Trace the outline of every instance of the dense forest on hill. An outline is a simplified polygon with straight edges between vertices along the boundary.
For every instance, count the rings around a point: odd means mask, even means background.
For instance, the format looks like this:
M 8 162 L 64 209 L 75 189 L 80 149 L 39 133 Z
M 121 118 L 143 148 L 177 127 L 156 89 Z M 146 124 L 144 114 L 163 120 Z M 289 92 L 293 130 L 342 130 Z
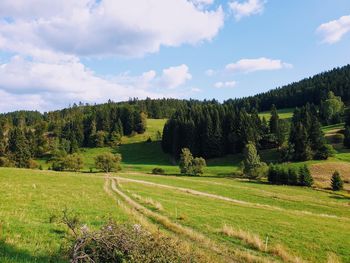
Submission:
M 310 145 L 315 145 L 308 133 L 318 136 L 324 151 L 323 141 L 319 123 L 326 124 L 338 123 L 343 120 L 344 106 L 342 101 L 350 101 L 350 66 L 345 66 L 284 87 L 251 97 L 226 101 L 222 104 L 215 100 L 204 100 L 152 99 L 139 100 L 134 98 L 124 102 L 113 102 L 97 105 L 81 104 L 75 104 L 66 109 L 42 113 L 35 111 L 19 111 L 0 115 L 0 166 L 13 165 L 20 167 L 26 167 L 31 166 L 29 160 L 46 156 L 71 154 L 79 151 L 79 147 L 100 147 L 107 146 L 116 147 L 120 142 L 122 136 L 145 132 L 147 118 L 165 118 L 169 119 L 164 128 L 162 147 L 165 152 L 177 158 L 182 148 L 186 147 L 190 149 L 194 155 L 209 158 L 242 152 L 246 144 L 252 142 L 258 149 L 283 148 L 287 160 L 318 158 L 326 156 Z M 276 110 L 288 107 L 304 106 L 309 103 L 305 109 L 301 109 L 304 117 L 316 122 L 316 127 L 300 122 L 295 116 L 292 128 L 300 127 L 294 137 L 304 142 L 294 142 L 289 137 L 289 123 L 279 119 Z M 264 110 L 270 110 L 272 105 L 276 105 L 272 110 L 270 123 L 258 116 L 258 112 Z M 307 147 L 307 152 L 301 157 L 296 157 L 293 153 L 295 147 Z M 346 139 L 350 138 L 349 128 L 346 134 Z
M 270 110 L 272 103 L 279 109 L 286 108 L 291 108 L 303 106 L 307 103 L 318 105 L 320 104 L 322 99 L 326 97 L 329 91 L 332 91 L 336 96 L 340 96 L 343 101 L 347 104 L 350 102 L 350 65 L 348 65 L 343 67 L 334 69 L 294 83 L 253 96 L 239 99 L 231 99 L 225 102 L 225 104 L 232 104 L 240 107 L 244 107 L 249 111 L 254 108 L 260 111 L 265 111 Z

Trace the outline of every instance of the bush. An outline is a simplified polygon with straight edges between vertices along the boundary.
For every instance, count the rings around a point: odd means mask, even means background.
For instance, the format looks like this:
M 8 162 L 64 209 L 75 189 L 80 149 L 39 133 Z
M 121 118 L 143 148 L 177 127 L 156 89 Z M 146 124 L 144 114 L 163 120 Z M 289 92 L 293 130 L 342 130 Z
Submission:
M 115 154 L 115 155 L 111 153 L 104 153 L 95 157 L 95 162 L 96 168 L 101 170 L 104 172 L 109 173 L 109 172 L 121 170 L 120 161 L 121 163 L 122 158 L 120 154 Z
M 206 165 L 206 160 L 200 157 L 194 158 L 192 154 L 188 148 L 183 148 L 180 156 L 180 160 L 179 165 L 181 174 L 191 175 L 194 176 L 201 174 L 203 174 L 203 169 Z
M 155 168 L 152 170 L 152 174 L 156 174 L 161 175 L 165 174 L 165 170 L 161 168 Z
M 80 231 L 70 247 L 69 252 L 70 262 L 74 263 L 87 262 L 103 262 L 105 263 L 124 262 L 198 262 L 195 255 L 190 249 L 183 246 L 179 240 L 175 240 L 164 236 L 160 233 L 152 234 L 145 230 L 139 225 L 122 225 L 111 222 L 96 232 L 91 232 L 85 225 Z
M 37 169 L 39 166 L 38 162 L 32 159 L 29 160 L 28 168 L 31 169 Z
M 14 167 L 14 163 L 12 161 L 5 157 L 0 157 L 0 167 Z
M 343 180 L 342 180 L 340 175 L 338 171 L 335 171 L 333 174 L 331 181 L 331 186 L 333 191 L 339 191 L 343 189 Z

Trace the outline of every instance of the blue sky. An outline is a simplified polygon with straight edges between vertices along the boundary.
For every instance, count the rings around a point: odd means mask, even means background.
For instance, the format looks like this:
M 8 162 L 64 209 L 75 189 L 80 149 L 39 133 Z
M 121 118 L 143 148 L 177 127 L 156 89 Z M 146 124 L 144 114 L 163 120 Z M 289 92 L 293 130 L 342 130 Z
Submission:
M 119 0 L 76 0 L 73 5 L 71 1 L 52 0 L 49 5 L 46 0 L 2 0 L 0 4 L 0 95 L 3 99 L 0 103 L 0 112 L 22 109 L 47 110 L 65 107 L 74 102 L 103 102 L 109 99 L 117 101 L 135 97 L 165 97 L 209 99 L 214 98 L 221 100 L 251 95 L 277 87 L 350 62 L 350 0 L 295 0 L 291 1 L 269 0 L 153 0 L 146 1 L 136 0 L 125 1 Z

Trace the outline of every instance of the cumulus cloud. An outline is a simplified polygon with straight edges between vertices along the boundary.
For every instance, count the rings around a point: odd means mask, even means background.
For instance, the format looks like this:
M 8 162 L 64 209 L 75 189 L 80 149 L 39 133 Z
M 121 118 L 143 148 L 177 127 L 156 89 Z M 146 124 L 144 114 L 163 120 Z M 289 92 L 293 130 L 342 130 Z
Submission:
M 81 62 L 81 58 L 112 56 L 137 57 L 156 52 L 163 46 L 176 47 L 185 44 L 197 44 L 215 37 L 224 23 L 224 13 L 221 7 L 209 7 L 214 0 L 151 0 L 147 1 L 131 0 L 77 0 L 72 2 L 59 0 L 0 0 L 0 50 L 14 55 L 12 59 L 0 65 L 0 94 L 7 99 L 0 104 L 0 112 L 15 105 L 19 108 L 46 110 L 66 106 L 70 103 L 78 101 L 89 102 L 102 102 L 108 99 L 117 100 L 125 100 L 131 96 L 140 98 L 149 97 L 186 96 L 185 93 L 174 88 L 180 87 L 192 78 L 187 65 L 169 67 L 158 73 L 154 69 L 135 76 L 125 73 L 115 76 L 100 76 L 87 67 Z M 163 89 L 170 89 L 164 94 Z M 17 99 L 18 103 L 11 103 Z
M 0 4 L 0 17 L 2 21 L 0 27 L 0 37 L 2 44 L 0 48 L 25 54 L 30 48 L 37 48 L 51 50 L 67 54 L 83 56 L 98 56 L 113 55 L 133 57 L 151 53 L 157 52 L 161 46 L 177 47 L 183 44 L 195 44 L 211 39 L 216 36 L 224 22 L 224 13 L 221 6 L 214 10 L 202 9 L 192 2 L 185 0 L 150 0 L 146 1 L 132 0 L 103 0 L 99 1 L 91 0 L 76 0 L 72 5 L 70 1 L 52 0 L 53 1 L 38 0 L 30 1 L 24 0 L 2 0 Z M 211 1 L 195 1 L 202 4 Z
M 183 64 L 182 65 L 168 68 L 163 70 L 162 76 L 159 80 L 159 84 L 164 87 L 172 89 L 182 85 L 188 80 L 192 80 L 192 76 L 189 72 L 189 69 L 187 65 Z
M 66 106 L 71 103 L 81 101 L 93 103 L 96 102 L 103 102 L 108 99 L 117 100 L 127 100 L 131 95 L 137 97 L 144 98 L 148 96 L 155 97 L 161 97 L 165 95 L 161 93 L 155 93 L 147 89 L 147 85 L 143 85 L 143 83 L 150 83 L 155 76 L 155 72 L 150 71 L 139 76 L 140 82 L 130 86 L 121 84 L 115 81 L 98 76 L 92 71 L 78 61 L 67 61 L 56 63 L 37 62 L 26 60 L 19 56 L 14 56 L 8 63 L 0 64 L 0 90 L 9 100 L 3 100 L 0 106 L 0 110 L 8 107 L 10 110 L 13 106 L 8 103 L 16 98 L 24 103 L 14 104 L 26 109 L 32 107 L 32 109 L 46 110 Z
M 216 82 L 214 85 L 214 87 L 219 89 L 222 88 L 231 88 L 235 87 L 237 83 L 234 81 L 229 81 L 225 82 Z
M 318 27 L 317 32 L 322 36 L 323 40 L 324 43 L 333 44 L 339 42 L 349 31 L 350 33 L 350 15 L 346 16 L 341 16 L 338 20 L 334 20 L 323 24 Z
M 226 65 L 226 70 L 230 72 L 239 72 L 248 73 L 258 71 L 260 71 L 277 70 L 285 68 L 289 68 L 293 67 L 291 64 L 283 62 L 280 60 L 275 60 L 263 57 L 262 58 L 252 59 L 242 59 L 240 60 L 235 63 L 233 63 Z
M 237 21 L 245 17 L 253 15 L 260 14 L 264 11 L 264 6 L 267 2 L 264 0 L 248 0 L 243 2 L 239 1 L 233 1 L 229 3 L 229 6 L 234 15 Z

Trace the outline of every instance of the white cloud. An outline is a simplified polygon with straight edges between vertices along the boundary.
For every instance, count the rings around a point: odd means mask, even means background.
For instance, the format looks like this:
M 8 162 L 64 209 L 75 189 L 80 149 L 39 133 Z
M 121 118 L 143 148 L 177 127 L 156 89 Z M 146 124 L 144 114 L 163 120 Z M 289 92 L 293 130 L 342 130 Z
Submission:
M 264 0 L 247 0 L 243 2 L 239 1 L 233 1 L 229 3 L 229 6 L 233 13 L 237 21 L 245 17 L 253 15 L 260 14 L 264 11 L 264 6 L 267 2 Z
M 283 62 L 280 60 L 275 60 L 262 57 L 263 58 L 253 59 L 242 59 L 235 63 L 233 63 L 226 65 L 226 70 L 232 72 L 239 72 L 248 73 L 257 71 L 276 70 L 277 70 L 285 68 L 290 68 L 294 67 L 291 64 Z
M 127 100 L 131 94 L 135 97 L 144 98 L 148 96 L 155 97 L 164 97 L 163 93 L 155 93 L 146 89 L 148 87 L 135 82 L 134 85 L 122 85 L 115 81 L 100 77 L 86 67 L 78 61 L 67 61 L 56 63 L 50 63 L 30 61 L 26 60 L 19 56 L 14 56 L 8 63 L 0 64 L 0 93 L 5 95 L 8 100 L 1 99 L 0 110 L 4 110 L 5 108 L 12 109 L 13 105 L 18 105 L 18 108 L 46 110 L 66 106 L 71 103 L 81 101 L 93 103 L 98 102 L 103 102 L 108 99 L 117 100 Z M 155 77 L 154 72 L 148 71 L 138 78 L 148 83 Z M 17 99 L 23 103 L 17 103 L 13 104 L 9 102 Z
M 162 76 L 160 77 L 159 84 L 161 86 L 172 89 L 182 85 L 187 81 L 192 79 L 192 75 L 189 73 L 189 69 L 187 65 L 183 64 L 182 65 L 168 68 L 163 70 Z
M 323 24 L 318 27 L 317 32 L 322 36 L 323 40 L 324 43 L 333 44 L 339 42 L 344 36 L 346 34 L 350 31 L 350 15 L 346 16 L 341 16 L 338 20 L 334 20 Z
M 211 39 L 216 36 L 224 22 L 224 13 L 221 6 L 214 10 L 202 9 L 192 2 L 185 0 L 150 0 L 146 1 L 132 0 L 102 0 L 98 2 L 94 0 L 76 0 L 72 5 L 70 1 L 52 0 L 48 1 L 44 0 L 1 0 L 0 5 L 0 17 L 2 21 L 0 25 L 0 36 L 1 42 L 0 49 L 3 49 L 24 54 L 32 49 L 48 50 L 72 55 L 93 56 L 115 55 L 132 57 L 157 52 L 161 46 L 177 47 L 183 44 L 195 44 Z
M 216 73 L 216 71 L 212 69 L 209 69 L 205 71 L 205 74 L 210 77 L 214 76 Z
M 214 85 L 214 87 L 219 89 L 220 88 L 231 88 L 235 87 L 237 83 L 234 81 L 230 81 L 226 82 L 216 82 Z

